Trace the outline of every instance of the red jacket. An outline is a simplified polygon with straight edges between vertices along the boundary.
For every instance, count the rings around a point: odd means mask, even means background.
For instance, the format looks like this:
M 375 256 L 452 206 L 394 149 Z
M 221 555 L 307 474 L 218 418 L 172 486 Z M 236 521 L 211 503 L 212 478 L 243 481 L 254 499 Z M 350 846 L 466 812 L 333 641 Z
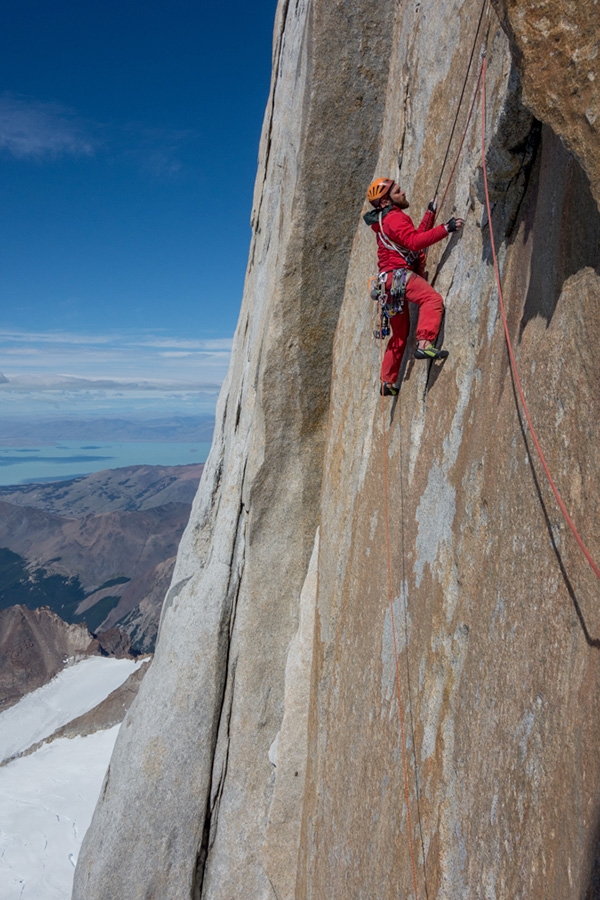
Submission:
M 417 230 L 410 217 L 396 206 L 385 211 L 382 220 L 384 236 L 388 240 L 409 252 L 406 256 L 385 246 L 379 234 L 380 230 L 379 221 L 372 222 L 379 213 L 376 209 L 370 213 L 368 222 L 377 236 L 378 252 L 378 267 L 380 272 L 389 271 L 400 268 L 409 268 L 423 275 L 425 260 L 425 255 L 422 251 L 449 235 L 445 224 L 434 226 L 434 213 L 427 210 Z

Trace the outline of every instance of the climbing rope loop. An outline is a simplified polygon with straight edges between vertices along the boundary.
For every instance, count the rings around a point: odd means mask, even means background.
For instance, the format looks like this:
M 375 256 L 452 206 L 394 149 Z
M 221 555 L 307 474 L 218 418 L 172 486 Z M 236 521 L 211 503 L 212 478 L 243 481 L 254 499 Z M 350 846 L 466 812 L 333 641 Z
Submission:
M 580 535 L 564 503 L 556 485 L 545 457 L 528 408 L 518 371 L 515 355 L 510 336 L 495 243 L 486 164 L 486 85 L 487 61 L 484 55 L 481 67 L 481 143 L 482 165 L 485 198 L 493 263 L 500 309 L 511 371 L 535 448 L 549 484 L 564 518 L 591 568 L 600 580 L 600 569 Z

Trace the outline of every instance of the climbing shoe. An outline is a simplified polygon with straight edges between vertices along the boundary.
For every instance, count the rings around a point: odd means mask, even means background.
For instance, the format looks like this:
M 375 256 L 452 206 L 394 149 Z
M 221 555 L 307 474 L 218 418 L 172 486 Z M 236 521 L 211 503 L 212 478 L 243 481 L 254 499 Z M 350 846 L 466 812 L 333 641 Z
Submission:
M 390 383 L 385 382 L 380 385 L 380 394 L 383 396 L 396 396 L 399 392 L 399 388 L 395 387 L 395 385 Z
M 428 360 L 444 359 L 448 357 L 450 351 L 436 348 L 431 342 L 424 348 L 416 347 L 414 355 L 416 359 L 430 359 Z

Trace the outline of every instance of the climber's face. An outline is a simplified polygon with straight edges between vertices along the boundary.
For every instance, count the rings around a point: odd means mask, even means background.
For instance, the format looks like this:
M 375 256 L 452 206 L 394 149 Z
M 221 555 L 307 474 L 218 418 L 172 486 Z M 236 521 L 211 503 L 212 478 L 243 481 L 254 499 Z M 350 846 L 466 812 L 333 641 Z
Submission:
M 389 192 L 389 198 L 393 204 L 401 209 L 405 209 L 409 207 L 409 203 L 407 200 L 405 192 L 395 183 Z

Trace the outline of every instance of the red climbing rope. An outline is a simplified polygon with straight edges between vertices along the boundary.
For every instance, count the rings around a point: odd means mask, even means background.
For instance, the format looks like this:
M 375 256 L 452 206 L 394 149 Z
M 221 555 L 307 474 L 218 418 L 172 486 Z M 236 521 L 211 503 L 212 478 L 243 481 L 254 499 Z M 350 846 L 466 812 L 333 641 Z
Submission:
M 483 172 L 485 196 L 493 261 L 500 307 L 511 370 L 535 447 L 551 488 L 562 513 L 585 557 L 596 575 L 600 580 L 600 569 L 579 534 L 567 510 L 553 479 L 538 439 L 527 405 L 518 372 L 514 353 L 509 332 L 502 290 L 494 237 L 485 158 L 486 147 L 485 117 L 486 109 L 486 79 L 487 63 L 484 55 L 481 68 L 481 116 L 482 120 L 481 133 L 482 168 Z
M 382 430 L 384 499 L 386 552 L 387 556 L 387 575 L 390 612 L 395 664 L 395 678 L 398 706 L 405 793 L 407 816 L 407 826 L 415 900 L 418 900 L 417 870 L 412 831 L 412 823 L 410 807 L 409 777 L 404 718 L 404 709 L 402 698 L 398 648 L 394 609 L 392 577 L 390 532 L 389 517 L 389 490 L 387 456 L 387 446 L 385 422 L 385 399 L 382 392 L 381 397 L 381 422 Z M 380 368 L 383 354 L 383 341 L 380 341 Z
M 537 436 L 527 405 L 518 372 L 509 332 L 494 238 L 486 165 L 486 86 L 487 60 L 484 52 L 476 86 L 459 149 L 440 206 L 440 210 L 448 193 L 469 127 L 480 86 L 481 90 L 481 146 L 483 179 L 493 261 L 500 308 L 512 376 L 520 398 L 523 410 L 535 447 L 553 493 L 567 523 L 588 562 L 596 575 L 600 580 L 600 570 L 579 534 L 567 510 L 553 479 Z M 414 898 L 418 900 L 417 866 L 412 831 L 412 822 L 410 802 L 410 790 L 405 728 L 405 716 L 402 695 L 398 647 L 393 594 L 389 506 L 388 456 L 385 421 L 385 398 L 381 394 L 381 427 L 382 431 L 385 533 L 388 591 L 395 666 L 395 678 L 398 707 L 407 819 L 407 827 L 413 882 Z M 486 4 L 484 0 L 476 36 L 479 32 Z M 384 342 L 380 341 L 380 369 Z

